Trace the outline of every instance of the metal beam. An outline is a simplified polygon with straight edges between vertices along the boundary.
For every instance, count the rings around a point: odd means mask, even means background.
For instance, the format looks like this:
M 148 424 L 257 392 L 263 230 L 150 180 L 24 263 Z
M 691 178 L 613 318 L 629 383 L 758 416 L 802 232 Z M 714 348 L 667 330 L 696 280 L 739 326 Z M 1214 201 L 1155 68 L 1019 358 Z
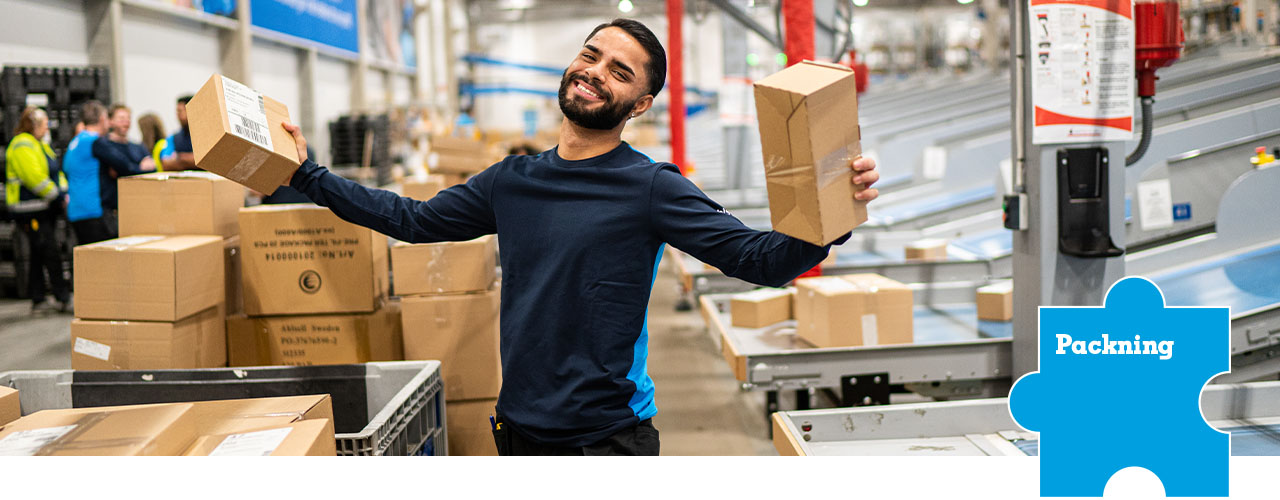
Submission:
M 748 29 L 756 33 L 779 50 L 784 50 L 784 45 L 778 35 L 771 32 L 743 11 L 728 0 L 706 0 L 711 4 L 717 7 Z

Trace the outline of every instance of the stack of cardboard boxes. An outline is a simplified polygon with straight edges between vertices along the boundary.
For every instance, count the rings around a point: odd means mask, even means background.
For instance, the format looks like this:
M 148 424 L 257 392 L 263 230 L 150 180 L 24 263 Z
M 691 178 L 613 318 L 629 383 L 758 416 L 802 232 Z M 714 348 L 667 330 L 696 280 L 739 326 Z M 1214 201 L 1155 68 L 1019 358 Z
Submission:
M 499 343 L 499 316 L 500 292 L 496 277 L 496 239 L 491 235 L 471 241 L 427 244 L 397 244 L 392 248 L 395 288 L 401 299 L 405 359 L 414 360 L 441 360 L 446 400 L 449 455 L 496 455 L 488 417 L 493 413 L 501 383 Z
M 120 179 L 119 238 L 75 248 L 76 320 L 71 324 L 72 369 L 135 369 L 202 368 L 226 366 L 227 360 L 223 320 L 228 310 L 238 307 L 239 299 L 235 269 L 238 250 L 236 213 L 243 204 L 244 188 L 215 175 L 202 172 L 155 173 Z
M 329 210 L 309 203 L 247 207 L 239 211 L 244 313 L 227 318 L 227 343 L 231 366 L 344 364 L 403 359 L 398 306 L 389 299 L 389 268 L 386 236 L 341 220 Z
M 796 335 L 817 348 L 913 343 L 913 292 L 908 286 L 877 274 L 856 274 L 796 279 L 794 289 L 760 289 L 735 295 L 731 300 L 731 325 L 740 328 L 765 328 L 792 318 L 796 320 Z
M 103 456 L 141 455 L 162 456 L 336 456 L 333 409 L 330 396 L 320 395 L 90 408 L 47 410 L 9 421 L 0 420 L 0 455 Z
M 427 176 L 426 181 L 420 181 L 411 179 L 407 179 L 401 182 L 401 188 L 403 196 L 417 200 L 425 201 L 429 200 L 441 191 L 455 185 L 464 183 L 466 178 L 464 176 L 453 174 L 432 174 Z
M 468 138 L 445 135 L 432 135 L 430 140 L 431 152 L 428 158 L 429 169 L 434 174 L 448 174 L 465 177 L 480 172 L 494 163 L 494 159 L 484 142 Z

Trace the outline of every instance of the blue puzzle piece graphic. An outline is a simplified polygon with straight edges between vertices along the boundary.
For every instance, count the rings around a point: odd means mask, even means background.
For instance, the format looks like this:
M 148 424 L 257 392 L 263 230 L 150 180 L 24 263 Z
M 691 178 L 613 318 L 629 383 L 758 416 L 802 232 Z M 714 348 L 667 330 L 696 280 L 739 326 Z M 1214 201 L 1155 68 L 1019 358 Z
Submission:
M 1041 307 L 1039 314 L 1039 371 L 1021 377 L 1010 392 L 1010 411 L 1017 423 L 1028 430 L 1040 432 L 1041 496 L 1101 497 L 1111 475 L 1131 465 L 1146 468 L 1161 479 L 1167 496 L 1228 496 L 1229 487 L 1230 436 L 1207 425 L 1199 406 L 1201 391 L 1210 378 L 1230 368 L 1230 332 L 1229 309 L 1220 307 L 1165 307 L 1161 290 L 1146 278 L 1130 277 L 1116 282 L 1107 293 L 1104 307 Z

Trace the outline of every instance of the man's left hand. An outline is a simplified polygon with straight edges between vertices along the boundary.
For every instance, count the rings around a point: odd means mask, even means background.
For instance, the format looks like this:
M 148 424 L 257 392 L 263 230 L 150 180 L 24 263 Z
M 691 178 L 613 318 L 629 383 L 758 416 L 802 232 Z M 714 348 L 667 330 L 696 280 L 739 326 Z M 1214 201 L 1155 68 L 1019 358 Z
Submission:
M 851 167 L 854 173 L 850 181 L 856 185 L 860 185 L 864 188 L 856 192 L 854 198 L 859 201 L 868 202 L 873 200 L 878 197 L 878 190 L 870 187 L 879 179 L 879 174 L 876 170 L 876 165 L 873 159 L 866 157 L 860 157 L 851 162 Z

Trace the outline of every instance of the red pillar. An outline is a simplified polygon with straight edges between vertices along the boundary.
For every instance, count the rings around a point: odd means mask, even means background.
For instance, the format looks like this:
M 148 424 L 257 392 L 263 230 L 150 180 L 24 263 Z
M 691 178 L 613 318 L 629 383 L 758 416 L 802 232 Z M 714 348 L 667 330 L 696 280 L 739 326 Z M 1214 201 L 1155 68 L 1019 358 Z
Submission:
M 814 40 L 815 20 L 812 0 L 783 0 L 783 9 L 785 40 L 785 51 L 788 66 L 795 64 L 807 59 L 812 60 L 815 56 L 815 44 Z
M 678 166 L 682 174 L 686 174 L 685 113 L 683 71 L 683 47 L 682 26 L 683 0 L 667 0 L 668 41 L 667 45 L 668 57 L 668 71 L 669 115 L 671 138 L 671 161 Z

